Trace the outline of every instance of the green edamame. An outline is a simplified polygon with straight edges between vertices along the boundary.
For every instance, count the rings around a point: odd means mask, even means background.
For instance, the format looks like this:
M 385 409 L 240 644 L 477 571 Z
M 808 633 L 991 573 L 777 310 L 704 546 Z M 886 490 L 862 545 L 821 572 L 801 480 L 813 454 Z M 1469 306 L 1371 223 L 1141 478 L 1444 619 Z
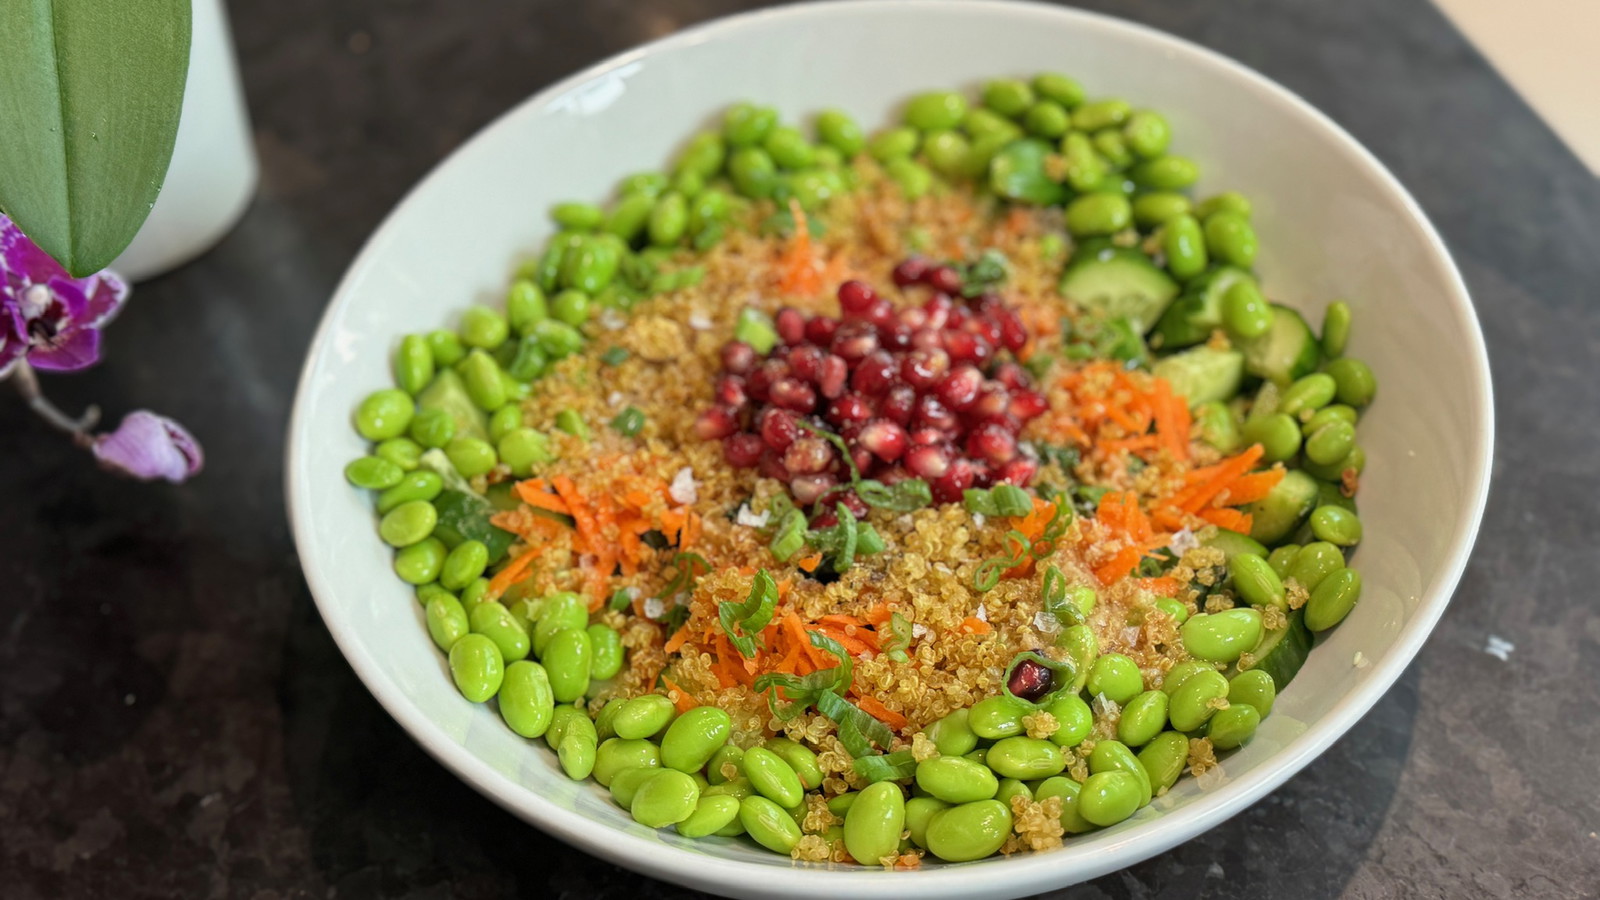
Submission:
M 1326 373 L 1336 382 L 1337 388 L 1336 396 L 1340 402 L 1355 407 L 1363 407 L 1371 403 L 1375 396 L 1376 388 L 1375 376 L 1367 364 L 1351 357 L 1342 357 L 1327 364 Z
M 710 706 L 696 706 L 674 719 L 668 727 L 661 741 L 661 758 L 666 766 L 686 772 L 697 772 L 706 767 L 720 748 L 726 746 L 731 732 L 731 717 L 724 710 Z
M 1253 278 L 1240 278 L 1231 285 L 1223 295 L 1222 314 L 1223 325 L 1231 335 L 1246 339 L 1260 337 L 1270 329 L 1274 314 L 1273 309 L 1261 292 Z
M 396 553 L 393 564 L 393 569 L 402 580 L 414 585 L 425 584 L 436 580 L 448 550 L 437 537 L 430 537 L 420 542 L 404 547 Z
M 500 689 L 504 675 L 504 666 L 500 651 L 493 641 L 481 634 L 468 634 L 455 641 L 449 652 L 449 666 L 454 682 L 464 697 L 472 702 L 485 702 Z
M 1343 568 L 1327 576 L 1312 592 L 1305 609 L 1305 625 L 1313 632 L 1324 631 L 1338 624 L 1347 616 L 1359 599 L 1361 590 L 1361 577 L 1355 569 Z
M 448 652 L 455 641 L 469 632 L 469 627 L 467 614 L 458 600 L 446 592 L 434 596 L 427 601 L 425 612 L 426 622 L 430 637 L 441 651 Z
M 1136 663 L 1124 654 L 1108 653 L 1097 658 L 1089 673 L 1087 684 L 1088 691 L 1093 696 L 1103 695 L 1119 705 L 1126 703 L 1143 690 L 1142 676 Z
M 1261 669 L 1250 669 L 1239 673 L 1231 679 L 1228 696 L 1229 704 L 1244 704 L 1254 707 L 1262 718 L 1270 714 L 1276 697 L 1276 686 L 1271 676 Z
M 1286 413 L 1280 412 L 1247 421 L 1241 431 L 1245 442 L 1261 444 L 1264 450 L 1263 461 L 1268 463 L 1289 460 L 1299 451 L 1302 439 L 1301 429 L 1293 417 Z
M 681 836 L 692 838 L 706 837 L 718 833 L 738 820 L 741 804 L 738 798 L 723 795 L 709 796 L 702 794 L 699 798 L 694 811 L 687 817 L 676 824 L 676 829 Z
M 1362 524 L 1356 513 L 1342 507 L 1329 505 L 1319 507 L 1311 513 L 1310 524 L 1312 532 L 1319 540 L 1341 547 L 1350 547 L 1360 542 L 1362 535 Z
M 612 721 L 612 727 L 618 737 L 626 739 L 642 739 L 657 734 L 669 725 L 677 712 L 671 700 L 661 694 L 644 694 L 626 701 Z
M 759 143 L 777 123 L 777 111 L 769 107 L 762 107 L 746 102 L 741 102 L 729 108 L 724 118 L 723 127 L 723 134 L 728 143 L 736 147 L 744 147 Z
M 744 749 L 735 744 L 727 743 L 715 750 L 704 767 L 709 781 L 712 786 L 741 778 Z
M 1118 724 L 1117 739 L 1129 747 L 1140 747 L 1154 739 L 1166 726 L 1169 697 L 1163 690 L 1148 690 L 1133 698 L 1123 709 Z
M 1193 161 L 1183 157 L 1167 155 L 1146 160 L 1136 165 L 1129 170 L 1130 177 L 1139 187 L 1156 190 L 1179 190 L 1191 186 L 1198 178 L 1199 172 L 1198 167 Z
M 865 145 L 865 138 L 861 128 L 849 115 L 838 109 L 829 109 L 819 113 L 816 122 L 816 130 L 819 140 L 837 150 L 847 159 L 861 152 Z
M 573 628 L 559 631 L 550 637 L 541 656 L 541 662 L 545 665 L 551 684 L 553 695 L 558 702 L 566 703 L 574 701 L 583 696 L 589 687 L 592 649 L 589 637 L 585 630 Z
M 1253 608 L 1236 608 L 1215 613 L 1194 615 L 1180 627 L 1180 635 L 1185 649 L 1196 658 L 1217 663 L 1232 663 L 1243 653 L 1255 647 L 1262 634 L 1262 617 L 1260 611 Z
M 929 795 L 952 804 L 970 802 L 994 797 L 998 789 L 998 780 L 989 767 L 960 756 L 941 756 L 923 760 L 917 766 L 915 777 L 917 785 Z
M 587 630 L 591 640 L 592 653 L 591 668 L 591 677 L 596 680 L 607 680 L 615 676 L 621 669 L 625 653 L 618 632 L 606 625 L 598 623 L 589 626 Z
M 612 775 L 609 789 L 613 799 L 619 806 L 629 809 L 643 783 L 662 771 L 658 766 L 637 766 L 624 769 Z
M 1035 790 L 1035 800 L 1042 801 L 1053 797 L 1062 799 L 1062 807 L 1060 821 L 1065 832 L 1071 834 L 1080 834 L 1093 830 L 1095 826 L 1086 820 L 1078 813 L 1077 804 L 1082 785 L 1066 776 L 1057 776 L 1044 780 Z
M 613 207 L 602 226 L 603 232 L 617 236 L 624 241 L 631 242 L 644 230 L 655 204 L 655 196 L 645 192 L 635 192 L 621 197 Z M 540 285 L 547 290 L 553 290 L 559 283 L 559 277 Z
M 1131 113 L 1131 107 L 1126 100 L 1112 98 L 1079 105 L 1073 112 L 1072 123 L 1075 129 L 1085 132 L 1093 132 L 1120 125 L 1125 122 Z
M 1267 560 L 1252 554 L 1238 554 L 1229 561 L 1228 566 L 1234 589 L 1238 595 L 1253 606 L 1275 606 L 1281 609 L 1287 609 L 1286 590 L 1280 578 Z
M 1174 731 L 1164 731 L 1157 735 L 1139 751 L 1137 758 L 1151 784 L 1154 793 L 1157 797 L 1173 786 L 1180 777 L 1188 761 L 1189 747 L 1188 739 L 1184 734 Z
M 1156 191 L 1139 194 L 1132 199 L 1131 209 L 1133 218 L 1139 225 L 1150 228 L 1164 224 L 1179 216 L 1189 214 L 1191 207 L 1189 199 L 1181 193 Z
M 765 796 L 751 796 L 742 799 L 739 818 L 747 833 L 761 846 L 787 856 L 801 838 L 802 834 L 800 827 L 782 806 Z
M 561 630 L 582 630 L 588 627 L 588 614 L 586 602 L 580 595 L 568 592 L 561 592 L 545 598 L 536 620 L 533 638 L 533 651 L 542 657 L 551 638 Z
M 970 708 L 967 724 L 971 731 L 979 737 L 992 740 L 1022 734 L 1025 729 L 1022 719 L 1031 712 L 1029 708 L 1002 695 L 981 699 Z
M 969 726 L 969 710 L 964 708 L 953 711 L 930 725 L 926 730 L 926 736 L 933 741 L 942 756 L 962 756 L 973 751 L 976 747 L 979 739 Z
M 889 856 L 898 855 L 901 834 L 905 827 L 907 809 L 905 799 L 900 787 L 891 782 L 881 781 L 868 786 L 858 793 L 844 814 L 843 840 L 852 857 L 865 864 L 872 865 Z
M 480 349 L 474 349 L 458 365 L 456 369 L 470 398 L 477 407 L 487 412 L 492 412 L 505 404 L 508 399 L 501 369 L 492 356 Z
M 814 790 L 820 787 L 824 777 L 816 753 L 794 740 L 784 737 L 776 737 L 767 740 L 763 746 L 783 759 L 795 772 L 805 790 Z
M 515 476 L 524 477 L 532 473 L 535 467 L 554 461 L 557 457 L 550 447 L 548 436 L 532 428 L 518 427 L 508 432 L 499 439 L 496 448 L 501 461 L 507 465 Z
M 1162 247 L 1167 260 L 1168 269 L 1180 280 L 1186 281 L 1199 275 L 1206 269 L 1208 262 L 1206 247 L 1200 225 L 1193 216 L 1185 214 L 1170 218 L 1162 228 Z
M 1257 235 L 1247 219 L 1232 212 L 1218 211 L 1204 220 L 1204 232 L 1208 253 L 1215 259 L 1248 270 L 1254 263 L 1259 247 Z
M 1065 211 L 1065 221 L 1069 232 L 1078 237 L 1113 234 L 1129 227 L 1132 221 L 1132 207 L 1125 195 L 1099 192 L 1079 196 L 1068 204 Z
M 921 94 L 911 99 L 905 109 L 903 119 L 906 125 L 923 132 L 953 128 L 960 124 L 967 112 L 968 105 L 965 97 L 955 92 L 936 91 Z
M 496 454 L 493 446 L 479 438 L 463 435 L 452 439 L 444 449 L 445 454 L 460 475 L 468 479 L 486 474 L 493 469 L 497 462 Z
M 497 704 L 502 718 L 511 730 L 522 737 L 533 739 L 542 736 L 551 724 L 554 708 L 554 702 L 545 670 L 540 664 L 527 660 L 518 660 L 505 667 L 502 682 L 497 695 Z
M 951 807 L 935 813 L 928 821 L 925 833 L 928 850 L 940 859 L 951 862 L 958 862 L 982 859 L 998 851 L 1012 831 L 1013 818 L 1009 808 L 998 800 L 986 799 Z
M 509 326 L 505 317 L 497 311 L 487 306 L 473 305 L 463 312 L 459 328 L 460 336 L 463 343 L 469 347 L 491 350 L 503 343 L 509 337 Z
M 722 136 L 715 132 L 708 131 L 699 133 L 689 140 L 675 164 L 675 170 L 680 174 L 691 173 L 706 179 L 714 178 L 721 169 L 726 157 L 726 146 Z
M 382 389 L 369 394 L 358 407 L 354 415 L 355 427 L 361 436 L 370 441 L 382 441 L 404 434 L 415 411 L 415 404 L 410 395 L 399 389 Z
M 906 801 L 906 828 L 913 845 L 927 849 L 926 830 L 933 816 L 939 812 L 951 808 L 950 804 L 932 797 L 915 796 Z
M 1333 421 L 1313 431 L 1307 430 L 1303 449 L 1307 458 L 1320 465 L 1335 465 L 1345 458 L 1355 446 L 1356 432 L 1352 424 L 1341 421 Z
M 1290 568 L 1302 549 L 1300 545 L 1289 544 L 1274 549 L 1267 558 L 1268 563 L 1276 574 L 1282 579 L 1288 577 Z
M 652 828 L 661 828 L 684 821 L 694 812 L 699 801 L 699 787 L 688 774 L 669 769 L 662 769 L 640 785 L 630 806 L 630 811 L 635 821 Z
M 409 473 L 419 465 L 423 448 L 408 437 L 396 437 L 379 442 L 373 449 L 373 456 L 391 462 L 405 472 Z
M 1118 740 L 1103 740 L 1096 743 L 1088 761 L 1089 770 L 1091 774 L 1113 771 L 1122 771 L 1134 776 L 1138 784 L 1140 793 L 1139 806 L 1147 804 L 1153 796 L 1153 788 L 1144 769 L 1131 749 Z
M 344 473 L 348 481 L 356 487 L 372 490 L 386 490 L 399 484 L 406 474 L 401 467 L 390 461 L 376 456 L 367 456 L 356 459 L 346 466 Z
M 504 661 L 511 662 L 525 659 L 531 649 L 528 634 L 504 606 L 497 602 L 478 603 L 469 613 L 471 632 L 489 637 L 498 648 Z
M 1244 704 L 1233 704 L 1213 715 L 1207 726 L 1207 735 L 1210 739 L 1214 748 L 1221 750 L 1234 749 L 1246 743 L 1254 734 L 1261 720 L 1259 712 L 1252 706 Z
M 1075 746 L 1087 738 L 1093 726 L 1093 712 L 1089 705 L 1075 693 L 1055 698 L 1046 710 L 1057 720 L 1058 729 L 1051 735 L 1050 740 L 1058 746 Z
M 1042 98 L 1053 101 L 1067 109 L 1075 108 L 1084 102 L 1085 92 L 1077 81 L 1067 76 L 1056 73 L 1044 73 L 1033 77 L 1031 84 L 1033 90 Z
M 1170 617 L 1178 625 L 1183 624 L 1190 617 L 1190 611 L 1184 603 L 1174 598 L 1160 597 L 1154 601 L 1155 607 Z
M 1140 110 L 1132 113 L 1122 127 L 1122 135 L 1128 148 L 1138 156 L 1148 159 L 1158 158 L 1164 154 L 1170 142 L 1171 130 L 1167 120 L 1160 114 L 1150 110 Z
M 428 333 L 425 337 L 436 368 L 453 366 L 464 357 L 466 350 L 455 332 L 445 329 L 439 329 Z
M 441 572 L 440 581 L 443 586 L 454 591 L 462 590 L 482 575 L 488 564 L 489 552 L 486 545 L 476 540 L 466 540 L 456 546 L 447 557 Z
M 400 388 L 410 394 L 415 395 L 428 385 L 433 379 L 435 368 L 433 354 L 424 335 L 413 334 L 403 338 L 397 347 L 393 363 L 395 379 Z
M 422 500 L 414 500 L 399 505 L 383 516 L 379 525 L 380 537 L 390 546 L 401 548 L 420 542 L 431 535 L 438 520 L 437 512 L 432 503 Z
M 1074 625 L 1064 630 L 1056 639 L 1056 646 L 1066 651 L 1067 657 L 1074 667 L 1075 674 L 1071 686 L 1072 692 L 1077 692 L 1085 686 L 1091 669 L 1099 655 L 1098 640 L 1092 628 L 1087 625 Z
M 1028 132 L 1050 140 L 1058 139 L 1067 133 L 1071 126 L 1071 117 L 1065 108 L 1057 102 L 1048 99 L 1039 101 L 1026 112 L 1023 118 L 1023 126 Z
M 1352 320 L 1352 310 L 1348 303 L 1342 300 L 1331 303 L 1325 312 L 1322 331 L 1321 343 L 1324 354 L 1328 357 L 1335 359 L 1342 356 L 1347 346 Z
M 409 436 L 424 448 L 437 448 L 445 446 L 455 435 L 456 423 L 451 413 L 443 409 L 425 409 L 419 411 L 414 415 L 408 430 Z
M 1215 671 L 1214 664 L 1201 660 L 1190 659 L 1176 664 L 1164 675 L 1161 686 L 1161 690 L 1171 696 L 1181 687 L 1182 683 L 1197 672 L 1208 671 Z
M 1138 779 L 1132 774 L 1124 771 L 1114 770 L 1091 775 L 1081 788 L 1077 800 L 1077 811 L 1086 820 L 1095 825 L 1106 827 L 1120 823 L 1137 811 L 1141 795 Z
M 792 808 L 802 802 L 804 790 L 799 778 L 792 767 L 774 752 L 760 746 L 746 750 L 742 763 L 744 775 L 749 779 L 753 788 L 764 797 L 776 802 L 781 808 Z
M 1185 732 L 1194 731 L 1203 725 L 1217 709 L 1213 704 L 1227 697 L 1229 686 L 1227 679 L 1220 673 L 1214 670 L 1198 671 L 1185 679 L 1172 695 L 1169 705 L 1169 718 L 1174 730 Z
M 994 773 L 1004 777 L 1031 781 L 1060 774 L 1065 769 L 1065 761 L 1059 747 L 1051 741 L 1024 736 L 1014 736 L 998 740 L 986 753 L 986 763 Z
M 1278 412 L 1294 416 L 1313 413 L 1334 400 L 1336 389 L 1336 382 L 1330 375 L 1323 373 L 1313 373 L 1297 380 L 1286 389 L 1279 398 Z

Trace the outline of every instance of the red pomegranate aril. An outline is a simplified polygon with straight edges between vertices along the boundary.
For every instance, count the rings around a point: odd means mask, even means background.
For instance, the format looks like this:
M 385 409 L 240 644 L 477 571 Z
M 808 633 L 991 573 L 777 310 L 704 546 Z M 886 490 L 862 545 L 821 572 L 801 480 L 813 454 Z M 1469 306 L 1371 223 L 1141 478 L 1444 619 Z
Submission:
M 978 336 L 991 345 L 996 345 L 1000 343 L 1001 330 L 999 324 L 989 318 L 976 318 L 968 320 L 965 326 L 966 330 Z
M 781 342 L 787 345 L 794 345 L 803 340 L 806 322 L 806 317 L 801 311 L 792 307 L 783 307 L 777 311 L 774 317 L 774 325 Z
M 975 366 L 963 365 L 954 369 L 934 386 L 934 393 L 947 407 L 959 411 L 964 410 L 971 406 L 977 397 L 983 382 L 983 375 Z
M 960 275 L 953 267 L 940 265 L 931 268 L 924 277 L 923 281 L 936 290 L 948 294 L 955 295 L 961 293 L 964 284 Z
M 900 323 L 907 326 L 913 330 L 928 326 L 929 314 L 925 309 L 914 307 L 901 310 L 898 315 Z
M 834 504 L 843 504 L 855 519 L 866 518 L 870 508 L 852 491 L 841 491 L 830 499 L 830 506 Z
M 955 413 L 947 407 L 933 393 L 918 396 L 913 416 L 915 426 L 935 429 L 947 434 L 952 433 L 959 427 L 959 421 Z
M 967 437 L 966 448 L 969 455 L 980 458 L 996 466 L 1001 466 L 1016 458 L 1018 450 L 1015 435 L 1002 426 L 995 423 L 985 423 L 972 430 Z
M 996 313 L 1000 329 L 1000 345 L 1014 352 L 1022 349 L 1026 345 L 1028 338 L 1027 328 L 1014 308 L 1000 308 Z
M 975 341 L 973 345 L 971 361 L 980 366 L 984 366 L 993 358 L 996 346 L 981 335 L 975 335 Z
M 873 302 L 863 315 L 864 319 L 880 329 L 894 325 L 899 321 L 895 308 L 888 300 L 880 298 Z
M 904 288 L 923 281 L 932 265 L 931 261 L 927 258 L 919 255 L 912 255 L 901 262 L 892 270 L 891 277 L 897 287 Z
M 979 359 L 979 352 L 978 348 L 979 338 L 969 332 L 957 330 L 947 330 L 941 333 L 941 344 L 954 362 L 971 362 Z
M 882 395 L 891 387 L 897 366 L 894 358 L 888 351 L 878 350 L 870 354 L 859 363 L 850 378 L 851 387 L 860 393 L 873 396 Z
M 830 342 L 839 325 L 839 320 L 831 317 L 816 316 L 806 322 L 805 335 L 806 340 L 821 347 L 827 346 Z
M 792 375 L 797 378 L 811 382 L 817 381 L 823 360 L 826 354 L 821 348 L 810 344 L 800 344 L 790 349 L 786 358 Z
M 914 389 L 925 391 L 930 389 L 949 372 L 950 358 L 949 353 L 941 348 L 915 350 L 905 356 L 900 363 L 900 378 Z
M 1037 661 L 1029 658 L 1024 658 L 1013 667 L 1007 683 L 1007 690 L 1014 696 L 1029 702 L 1036 701 L 1048 693 L 1052 682 L 1052 672 L 1048 667 Z
M 844 324 L 835 334 L 830 347 L 832 352 L 850 362 L 861 360 L 877 349 L 879 344 L 875 327 L 866 322 L 853 322 Z
M 1042 395 L 1032 390 L 1022 389 L 1012 393 L 1009 409 L 1011 415 L 1024 422 L 1040 416 L 1049 409 L 1048 400 Z
M 809 527 L 814 530 L 819 530 L 833 527 L 838 524 L 838 518 L 836 513 L 831 507 L 825 509 L 810 520 Z
M 701 413 L 697 418 L 695 424 L 696 435 L 703 440 L 712 440 L 724 438 L 734 434 L 738 429 L 738 422 L 734 413 L 726 407 L 714 407 Z
M 948 295 L 940 293 L 933 296 L 924 304 L 923 309 L 927 315 L 926 325 L 933 328 L 943 328 L 948 324 L 951 313 L 954 307 L 954 303 Z
M 799 475 L 790 480 L 789 485 L 790 492 L 798 504 L 802 506 L 808 506 L 814 503 L 829 491 L 837 487 L 837 480 L 832 474 L 817 474 Z
M 782 463 L 782 454 L 769 449 L 763 451 L 757 465 L 757 471 L 761 476 L 785 482 L 791 479 L 792 475 Z
M 969 418 L 977 420 L 992 420 L 1006 415 L 1010 402 L 1010 395 L 998 381 L 989 381 L 984 384 L 977 397 L 965 412 Z
M 729 407 L 737 408 L 745 404 L 748 399 L 745 384 L 745 379 L 737 375 L 722 375 L 717 381 L 714 388 L 714 393 L 718 402 Z
M 947 450 L 939 445 L 923 445 L 910 448 L 905 455 L 904 462 L 906 469 L 917 477 L 932 480 L 944 476 L 950 469 L 951 459 Z
M 997 475 L 997 481 L 1006 483 L 1021 487 L 1028 485 L 1037 473 L 1039 466 L 1034 460 L 1023 458 L 1017 458 L 1001 467 Z
M 864 422 L 872 418 L 874 411 L 869 400 L 856 393 L 846 393 L 831 401 L 827 409 L 826 418 L 835 425 L 857 422 Z
M 914 477 L 901 465 L 882 467 L 874 476 L 876 480 L 887 486 L 892 486 Z
M 1032 379 L 1029 373 L 1020 365 L 1014 362 L 1007 361 L 996 366 L 992 374 L 993 378 L 1011 391 L 1031 387 Z
M 771 403 L 776 406 L 802 413 L 809 413 L 815 409 L 817 401 L 816 391 L 809 385 L 795 377 L 790 376 L 775 381 L 769 391 Z
M 898 459 L 906 452 L 909 441 L 905 429 L 897 423 L 884 419 L 877 419 L 868 423 L 857 438 L 858 443 L 878 458 L 891 463 Z
M 964 459 L 955 459 L 943 475 L 930 481 L 931 494 L 935 501 L 941 503 L 961 502 L 965 490 L 973 486 L 975 479 L 974 469 L 971 463 Z
M 871 469 L 877 461 L 871 452 L 865 446 L 857 445 L 852 445 L 850 451 L 850 458 L 858 472 L 862 473 L 863 477 L 868 477 Z
M 911 419 L 917 399 L 917 394 L 910 386 L 898 385 L 889 389 L 882 402 L 880 409 L 883 416 L 902 425 L 906 425 Z
M 782 459 L 783 466 L 794 474 L 815 474 L 825 471 L 834 459 L 835 452 L 833 446 L 819 437 L 803 436 L 796 439 L 784 452 Z
M 987 462 L 980 460 L 970 460 L 973 476 L 973 487 L 988 488 L 995 484 L 993 468 Z
M 853 317 L 865 313 L 879 298 L 872 288 L 859 280 L 849 280 L 841 284 L 836 292 L 842 311 L 846 317 Z
M 770 407 L 762 412 L 758 420 L 760 438 L 771 450 L 780 452 L 786 450 L 800 434 L 798 419 L 793 412 L 775 407 Z
M 918 446 L 940 444 L 946 439 L 947 435 L 941 430 L 923 427 L 914 429 L 909 433 L 910 444 Z
M 911 326 L 901 323 L 895 323 L 887 327 L 879 329 L 879 335 L 880 345 L 895 352 L 902 352 L 911 348 L 914 330 Z
M 830 355 L 824 358 L 818 378 L 818 388 L 824 398 L 832 399 L 841 396 L 845 391 L 849 371 L 847 363 L 840 356 Z
M 944 327 L 954 330 L 961 330 L 972 317 L 973 313 L 967 306 L 957 305 L 953 302 Z
M 942 338 L 943 332 L 934 327 L 923 327 L 912 332 L 910 343 L 910 349 L 916 350 L 927 349 L 943 349 L 943 342 Z
M 748 468 L 757 464 L 765 447 L 761 438 L 754 434 L 742 433 L 728 435 L 723 441 L 724 457 L 728 464 L 736 468 Z
M 721 349 L 721 362 L 725 371 L 737 375 L 745 375 L 753 370 L 758 360 L 756 353 L 750 345 L 741 341 L 731 341 Z

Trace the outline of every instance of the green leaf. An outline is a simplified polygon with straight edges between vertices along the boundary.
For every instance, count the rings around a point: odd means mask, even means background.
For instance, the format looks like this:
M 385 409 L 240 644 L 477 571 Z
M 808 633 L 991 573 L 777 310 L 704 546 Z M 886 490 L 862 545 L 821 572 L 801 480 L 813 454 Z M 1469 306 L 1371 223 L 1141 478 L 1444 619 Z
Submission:
M 130 243 L 151 210 L 170 162 L 188 69 L 191 0 L 8 0 L 0 5 L 0 34 L 7 36 L 0 57 L 0 199 L 0 208 L 36 243 L 75 276 L 85 276 L 104 268 Z

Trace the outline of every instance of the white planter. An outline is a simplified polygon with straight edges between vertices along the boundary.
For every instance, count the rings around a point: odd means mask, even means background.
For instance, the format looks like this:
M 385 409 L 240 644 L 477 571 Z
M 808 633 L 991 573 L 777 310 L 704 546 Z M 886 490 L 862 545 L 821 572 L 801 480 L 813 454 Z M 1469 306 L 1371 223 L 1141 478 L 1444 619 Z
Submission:
M 182 265 L 209 249 L 233 227 L 247 206 L 257 184 L 258 166 L 223 0 L 194 0 L 190 62 L 178 133 L 164 186 L 146 222 L 127 249 L 110 266 L 132 282 L 154 277 Z

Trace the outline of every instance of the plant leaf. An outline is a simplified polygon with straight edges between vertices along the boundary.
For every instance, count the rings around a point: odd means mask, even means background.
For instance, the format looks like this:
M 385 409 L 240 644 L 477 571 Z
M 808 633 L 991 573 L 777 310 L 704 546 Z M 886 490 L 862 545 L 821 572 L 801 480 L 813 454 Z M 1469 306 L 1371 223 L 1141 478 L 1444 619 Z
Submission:
M 75 276 L 84 277 L 107 266 L 132 240 L 154 204 L 172 155 L 188 67 L 191 0 L 8 0 L 0 5 L 0 33 L 7 37 L 0 58 L 0 162 L 0 207 L 31 239 Z

